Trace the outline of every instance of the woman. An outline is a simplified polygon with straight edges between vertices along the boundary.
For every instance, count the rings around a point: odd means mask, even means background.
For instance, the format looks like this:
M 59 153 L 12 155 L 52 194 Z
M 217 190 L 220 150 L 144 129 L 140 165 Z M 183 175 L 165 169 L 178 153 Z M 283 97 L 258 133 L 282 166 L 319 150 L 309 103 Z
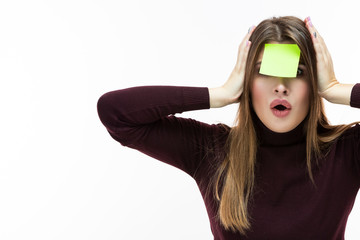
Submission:
M 324 113 L 322 97 L 331 102 L 360 107 L 360 84 L 352 85 L 341 84 L 336 80 L 330 55 L 323 40 L 308 18 L 303 21 L 294 17 L 282 17 L 265 20 L 249 30 L 239 47 L 237 62 L 229 78 L 223 86 L 213 89 L 190 87 L 156 86 L 137 87 L 109 92 L 103 95 L 98 102 L 98 112 L 101 120 L 112 137 L 123 145 L 136 149 L 152 157 L 181 169 L 193 177 L 198 185 L 205 202 L 214 239 L 343 239 L 347 218 L 352 208 L 360 184 L 359 153 L 360 127 L 350 125 L 330 126 Z M 297 44 L 301 54 L 296 77 L 272 76 L 260 73 L 266 44 Z M 171 115 L 187 111 L 220 107 L 240 102 L 236 125 L 231 128 L 222 124 L 210 125 L 190 119 L 185 119 Z

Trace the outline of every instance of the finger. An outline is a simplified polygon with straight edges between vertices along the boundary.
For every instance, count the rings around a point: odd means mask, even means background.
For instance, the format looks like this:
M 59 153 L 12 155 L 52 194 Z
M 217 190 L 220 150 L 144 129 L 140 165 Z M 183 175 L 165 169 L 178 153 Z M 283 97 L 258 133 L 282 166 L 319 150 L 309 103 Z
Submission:
M 246 61 L 248 51 L 250 47 L 251 43 L 249 40 L 250 37 L 255 28 L 255 26 L 253 26 L 249 28 L 248 32 L 243 39 L 239 46 L 238 51 L 238 55 L 237 59 L 236 68 L 240 69 L 243 64 L 244 60 Z
M 306 18 L 306 25 L 310 33 L 312 33 L 312 37 L 314 45 L 314 47 L 317 47 L 319 51 L 322 55 L 323 59 L 326 63 L 331 62 L 331 56 L 325 43 L 324 40 L 312 23 L 310 17 Z
M 247 40 L 246 45 L 240 54 L 237 65 L 237 69 L 240 71 L 244 71 L 245 70 L 246 62 L 247 58 L 251 43 L 252 42 L 248 41 Z
M 238 51 L 239 54 L 241 51 L 246 45 L 253 31 L 254 27 L 255 26 L 253 26 L 249 28 L 248 32 L 244 37 L 242 41 L 239 46 Z
M 310 17 L 308 17 L 305 19 L 305 23 L 308 30 L 311 35 L 311 37 L 314 43 L 318 41 L 319 41 L 320 37 L 319 33 L 318 32 L 313 25 L 311 20 Z
M 320 32 L 316 29 L 311 20 L 310 17 L 307 17 L 305 20 L 306 26 L 311 34 L 313 39 L 313 41 L 319 41 L 322 46 L 326 51 L 328 50 L 323 38 L 322 37 L 319 33 Z
M 313 32 L 313 34 L 317 40 L 318 40 L 321 47 L 323 49 L 323 53 L 328 56 L 329 56 L 329 52 L 327 46 L 324 41 L 323 37 L 319 34 L 318 30 L 312 25 L 312 22 L 310 28 Z
M 313 25 L 310 19 L 308 17 L 305 22 L 306 26 L 308 29 L 310 33 L 318 33 L 316 34 L 312 34 L 312 38 L 316 54 L 318 74 L 319 87 L 319 91 L 322 92 L 330 86 L 330 79 L 331 81 L 336 78 L 335 77 L 333 69 L 332 59 L 324 40 L 320 35 L 317 30 Z
M 314 47 L 317 55 L 317 59 L 322 60 L 323 60 L 324 56 L 326 56 L 326 45 L 324 48 L 324 43 L 319 33 L 312 23 L 310 17 L 307 17 L 305 21 L 308 31 L 310 32 Z

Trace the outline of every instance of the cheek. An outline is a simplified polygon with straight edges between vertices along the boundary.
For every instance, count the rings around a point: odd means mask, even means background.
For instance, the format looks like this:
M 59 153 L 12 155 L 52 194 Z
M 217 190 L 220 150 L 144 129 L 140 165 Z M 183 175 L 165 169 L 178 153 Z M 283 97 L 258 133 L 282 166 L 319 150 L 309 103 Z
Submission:
M 299 81 L 296 87 L 296 88 L 299 93 L 299 95 L 301 95 L 304 99 L 307 96 L 309 96 L 309 84 L 305 81 L 301 81 L 300 83 Z
M 295 87 L 297 94 L 299 102 L 301 102 L 303 107 L 303 111 L 305 111 L 307 112 L 309 108 L 309 99 L 310 91 L 309 84 L 305 81 L 300 81 Z
M 266 87 L 263 81 L 259 80 L 254 80 L 252 85 L 251 92 L 252 102 L 254 106 L 255 107 L 259 105 L 261 99 L 264 99 L 265 91 Z

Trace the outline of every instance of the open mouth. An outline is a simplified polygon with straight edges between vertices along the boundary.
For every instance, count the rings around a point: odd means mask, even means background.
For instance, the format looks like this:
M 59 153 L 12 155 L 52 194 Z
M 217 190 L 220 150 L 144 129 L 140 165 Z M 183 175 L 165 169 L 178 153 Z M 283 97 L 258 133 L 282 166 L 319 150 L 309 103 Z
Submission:
M 278 106 L 277 104 L 274 108 L 280 111 L 285 111 L 283 110 L 289 109 L 285 106 L 280 104 Z
M 290 113 L 291 109 L 291 105 L 287 100 L 283 99 L 275 99 L 275 100 L 271 102 L 270 107 L 272 111 L 275 116 L 280 118 L 285 117 Z

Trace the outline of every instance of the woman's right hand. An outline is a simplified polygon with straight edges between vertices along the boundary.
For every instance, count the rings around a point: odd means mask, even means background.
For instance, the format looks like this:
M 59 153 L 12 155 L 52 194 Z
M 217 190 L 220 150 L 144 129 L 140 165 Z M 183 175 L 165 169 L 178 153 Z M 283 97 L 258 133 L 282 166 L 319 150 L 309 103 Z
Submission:
M 245 73 L 246 62 L 249 50 L 251 43 L 249 39 L 252 33 L 256 26 L 252 26 L 244 38 L 239 46 L 238 51 L 237 61 L 233 70 L 230 75 L 228 79 L 221 87 L 213 88 L 209 89 L 210 99 L 210 108 L 217 108 L 225 106 L 234 103 L 238 102 L 243 90 L 243 85 Z

